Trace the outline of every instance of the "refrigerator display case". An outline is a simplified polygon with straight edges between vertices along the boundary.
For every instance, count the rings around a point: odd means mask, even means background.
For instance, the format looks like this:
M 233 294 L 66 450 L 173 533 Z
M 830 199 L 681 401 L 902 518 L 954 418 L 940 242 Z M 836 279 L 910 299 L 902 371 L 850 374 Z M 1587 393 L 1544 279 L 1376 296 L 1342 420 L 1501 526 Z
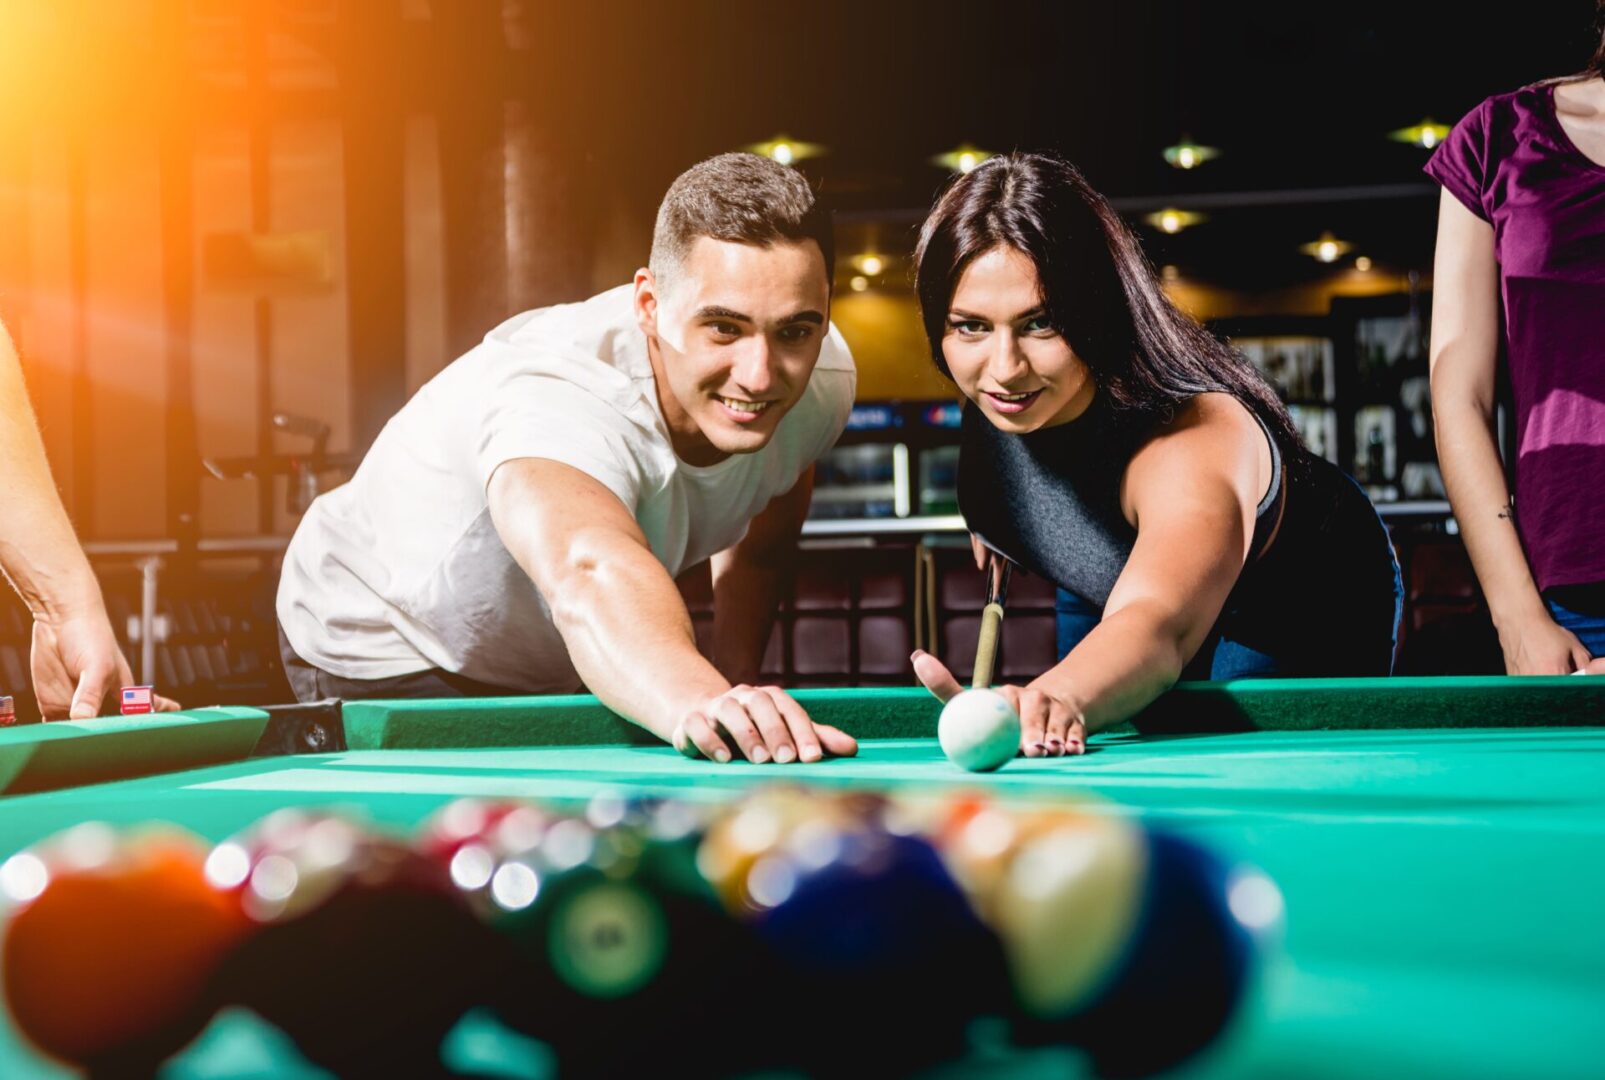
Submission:
M 841 441 L 818 463 L 811 516 L 815 520 L 897 518 L 955 513 L 960 405 L 950 401 L 862 402 L 854 406 Z

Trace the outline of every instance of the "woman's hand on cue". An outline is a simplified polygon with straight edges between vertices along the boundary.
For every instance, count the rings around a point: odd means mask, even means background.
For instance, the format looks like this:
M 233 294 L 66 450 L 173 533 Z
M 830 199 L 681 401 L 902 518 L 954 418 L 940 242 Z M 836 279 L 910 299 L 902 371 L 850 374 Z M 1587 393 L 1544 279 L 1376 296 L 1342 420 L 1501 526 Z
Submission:
M 683 755 L 727 763 L 733 759 L 733 750 L 754 764 L 820 761 L 824 755 L 844 757 L 857 755 L 857 740 L 835 727 L 814 722 L 794 699 L 777 686 L 756 687 L 742 684 L 712 698 L 683 717 L 676 726 L 671 742 Z
M 1021 753 L 1027 757 L 1078 755 L 1085 752 L 1086 737 L 1084 721 L 1078 712 L 1062 700 L 1033 683 L 1026 687 L 1003 685 L 990 688 L 1006 699 L 1021 719 Z M 911 657 L 915 673 L 923 685 L 944 704 L 965 688 L 938 658 L 922 650 L 916 650 Z

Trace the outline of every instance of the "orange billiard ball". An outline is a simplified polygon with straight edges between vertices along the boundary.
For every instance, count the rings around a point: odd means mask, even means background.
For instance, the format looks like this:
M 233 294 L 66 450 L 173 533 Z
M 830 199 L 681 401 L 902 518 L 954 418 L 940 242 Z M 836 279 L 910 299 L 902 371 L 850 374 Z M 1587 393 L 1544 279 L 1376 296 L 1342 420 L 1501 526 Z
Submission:
M 203 870 L 207 849 L 197 838 L 171 831 L 121 838 L 107 825 L 88 822 L 10 858 L 0 868 L 0 890 L 10 907 L 0 955 L 5 1001 L 20 1032 L 39 1050 L 60 1060 L 97 1070 L 147 1071 L 195 1037 L 210 1019 L 205 988 L 225 956 L 246 934 L 250 925 L 235 902 L 208 882 Z

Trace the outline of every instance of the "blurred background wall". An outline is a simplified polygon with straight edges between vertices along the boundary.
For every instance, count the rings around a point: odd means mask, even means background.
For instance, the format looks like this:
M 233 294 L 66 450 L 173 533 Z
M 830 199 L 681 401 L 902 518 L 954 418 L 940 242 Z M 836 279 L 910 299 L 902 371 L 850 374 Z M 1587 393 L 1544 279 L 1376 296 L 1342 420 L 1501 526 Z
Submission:
M 168 589 L 206 589 L 201 554 L 274 553 L 295 526 L 298 493 L 340 482 L 391 414 L 426 380 L 508 315 L 619 285 L 645 260 L 657 199 L 677 172 L 714 152 L 756 146 L 800 167 L 838 210 L 837 320 L 859 359 L 862 409 L 822 485 L 816 518 L 893 519 L 951 512 L 951 388 L 931 370 L 913 308 L 908 257 L 919 220 L 943 182 L 990 151 L 1053 149 L 1071 157 L 1130 219 L 1179 303 L 1240 344 L 1282 388 L 1311 444 L 1437 533 L 1454 532 L 1435 469 L 1425 388 L 1426 323 L 1437 190 L 1419 170 L 1442 131 L 1488 94 L 1580 69 L 1594 42 L 1592 0 L 1535 0 L 1495 22 L 1460 3 L 957 2 L 898 0 L 817 3 L 471 0 L 0 0 L 0 313 L 17 337 L 52 463 L 70 513 L 116 591 L 129 589 L 135 557 L 165 556 Z

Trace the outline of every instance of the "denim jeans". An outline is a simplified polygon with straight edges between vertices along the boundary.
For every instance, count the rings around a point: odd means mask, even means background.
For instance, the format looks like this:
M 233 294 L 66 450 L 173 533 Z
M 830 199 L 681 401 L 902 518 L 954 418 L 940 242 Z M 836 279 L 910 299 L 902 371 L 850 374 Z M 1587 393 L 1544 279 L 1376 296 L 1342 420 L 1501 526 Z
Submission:
M 1605 656 L 1605 584 L 1588 586 L 1566 587 L 1548 590 L 1544 594 L 1545 603 L 1556 623 L 1576 636 L 1594 658 Z
M 1321 670 L 1311 670 L 1309 664 L 1292 653 L 1277 655 L 1231 637 L 1229 618 L 1217 624 L 1183 672 L 1182 679 L 1220 681 L 1245 678 L 1386 675 L 1391 672 L 1391 659 L 1399 622 L 1397 615 L 1385 637 L 1378 628 L 1357 628 L 1352 651 L 1323 653 Z M 1101 621 L 1102 610 L 1076 594 L 1059 589 L 1056 604 L 1057 655 L 1062 659 Z M 1397 612 L 1402 606 L 1402 588 L 1394 606 Z M 1289 632 L 1290 644 L 1296 644 L 1297 633 Z M 1605 622 L 1598 622 L 1598 627 L 1605 636 Z M 1310 612 L 1310 619 L 1320 618 L 1319 613 Z
M 1257 614 L 1228 608 L 1182 673 L 1182 679 L 1223 681 L 1237 678 L 1389 676 L 1402 612 L 1403 586 L 1397 562 L 1393 563 L 1391 580 L 1375 582 L 1375 603 L 1355 604 L 1351 612 L 1327 611 L 1313 608 L 1300 614 L 1311 630 L 1319 625 L 1321 645 L 1313 650 L 1307 646 L 1314 633 L 1301 633 L 1299 625 L 1289 625 L 1269 634 Z M 1056 601 L 1056 641 L 1058 658 L 1066 656 L 1102 619 L 1102 609 L 1074 593 L 1060 589 Z M 1605 650 L 1605 618 L 1595 618 L 1592 623 L 1601 650 Z M 1238 639 L 1239 628 L 1253 628 L 1253 633 L 1240 635 L 1260 643 L 1278 642 L 1281 647 L 1271 648 Z M 1380 614 L 1391 609 L 1392 617 L 1384 622 Z M 1382 601 L 1391 591 L 1391 605 Z

